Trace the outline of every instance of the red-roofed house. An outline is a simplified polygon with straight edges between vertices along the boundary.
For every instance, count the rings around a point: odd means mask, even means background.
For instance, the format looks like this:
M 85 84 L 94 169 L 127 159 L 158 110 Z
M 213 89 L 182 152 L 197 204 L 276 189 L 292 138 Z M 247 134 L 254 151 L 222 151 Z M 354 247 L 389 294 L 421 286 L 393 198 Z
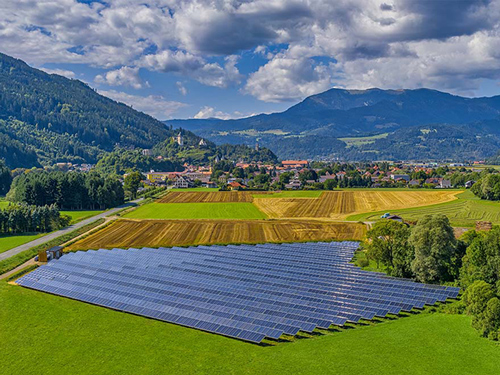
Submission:
M 285 160 L 281 162 L 284 168 L 285 167 L 291 169 L 300 168 L 304 168 L 308 166 L 309 164 L 307 160 Z

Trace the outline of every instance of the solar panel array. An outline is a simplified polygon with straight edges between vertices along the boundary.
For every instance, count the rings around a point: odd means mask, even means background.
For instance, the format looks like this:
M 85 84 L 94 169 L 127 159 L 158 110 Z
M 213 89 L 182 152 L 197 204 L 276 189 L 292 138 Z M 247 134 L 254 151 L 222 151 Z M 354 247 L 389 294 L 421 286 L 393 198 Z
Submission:
M 300 331 L 311 332 L 316 328 L 328 329 L 332 325 L 342 326 L 346 323 L 394 314 L 457 297 L 459 288 L 421 284 L 407 280 L 388 277 L 379 273 L 363 271 L 349 263 L 358 246 L 357 242 L 334 242 L 330 243 L 307 243 L 189 247 L 101 250 L 71 253 L 38 268 L 17 281 L 22 286 L 114 309 L 257 343 L 265 338 L 278 339 L 282 334 L 295 335 Z

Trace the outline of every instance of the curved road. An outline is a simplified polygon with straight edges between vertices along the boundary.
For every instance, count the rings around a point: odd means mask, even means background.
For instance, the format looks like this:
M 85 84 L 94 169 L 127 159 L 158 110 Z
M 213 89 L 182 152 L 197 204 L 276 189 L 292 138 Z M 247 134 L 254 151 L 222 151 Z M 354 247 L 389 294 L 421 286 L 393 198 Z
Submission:
M 100 214 L 96 215 L 84 220 L 57 231 L 48 234 L 32 241 L 11 249 L 0 254 L 0 261 L 4 260 L 15 255 L 27 250 L 35 246 L 43 244 L 58 237 L 71 232 L 77 229 L 96 221 L 97 220 L 113 214 L 125 208 L 133 206 L 144 199 L 142 198 L 136 200 L 106 211 Z

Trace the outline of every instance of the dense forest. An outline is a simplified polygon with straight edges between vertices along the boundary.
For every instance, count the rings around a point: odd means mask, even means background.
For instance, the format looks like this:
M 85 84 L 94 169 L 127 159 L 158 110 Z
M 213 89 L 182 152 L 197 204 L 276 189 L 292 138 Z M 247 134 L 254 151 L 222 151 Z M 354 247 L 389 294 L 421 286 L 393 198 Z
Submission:
M 18 233 L 41 232 L 49 232 L 67 226 L 71 219 L 69 216 L 61 216 L 56 204 L 42 206 L 38 206 L 23 204 L 15 204 L 9 205 L 6 209 L 0 210 L 0 233 Z
M 183 139 L 183 145 L 179 145 L 175 140 L 171 138 L 159 143 L 153 147 L 152 152 L 154 156 L 160 156 L 167 159 L 179 160 L 195 164 L 204 163 L 208 163 L 217 157 L 221 160 L 223 159 L 235 161 L 247 162 L 260 161 L 266 163 L 276 163 L 278 160 L 277 156 L 269 149 L 264 147 L 256 148 L 241 144 L 237 145 L 228 144 L 216 145 L 214 143 L 204 140 L 200 145 L 201 138 L 181 129 L 180 131 Z
M 0 53 L 0 121 L 0 158 L 4 159 L 9 167 L 28 167 L 53 164 L 58 161 L 85 162 L 95 163 L 99 155 L 106 151 L 112 151 L 115 146 L 150 148 L 157 143 L 169 138 L 177 133 L 172 128 L 146 114 L 139 112 L 124 104 L 116 102 L 99 94 L 85 83 L 56 75 L 51 75 L 30 67 L 22 61 Z
M 15 178 L 7 197 L 10 200 L 14 202 L 21 202 L 30 205 L 42 206 L 55 204 L 62 209 L 103 209 L 117 206 L 123 204 L 124 200 L 124 190 L 121 182 L 113 177 L 104 177 L 97 173 L 61 172 L 55 172 L 37 171 L 20 175 Z
M 93 163 L 104 153 L 103 149 L 97 146 L 86 144 L 79 140 L 77 135 L 59 134 L 47 129 L 40 129 L 35 126 L 13 119 L 9 119 L 5 121 L 0 119 L 0 136 L 4 138 L 6 142 L 3 146 L 11 149 L 9 150 L 0 150 L 2 156 L 11 168 L 24 167 L 37 167 L 41 165 L 51 165 L 60 162 L 84 163 L 88 162 Z
M 149 156 L 143 155 L 141 150 L 130 150 L 118 149 L 102 157 L 96 165 L 95 170 L 100 173 L 122 175 L 131 171 L 136 171 L 149 172 L 150 170 L 161 171 L 181 171 L 184 169 L 181 163 L 176 161 L 172 161 L 168 159 L 159 159 Z

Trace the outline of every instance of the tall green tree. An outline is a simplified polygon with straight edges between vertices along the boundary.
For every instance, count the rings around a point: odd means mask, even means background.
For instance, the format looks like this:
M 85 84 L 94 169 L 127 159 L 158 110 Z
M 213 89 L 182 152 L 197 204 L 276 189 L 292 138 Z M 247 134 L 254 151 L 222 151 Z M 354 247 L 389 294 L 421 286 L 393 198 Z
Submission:
M 388 220 L 384 220 L 376 223 L 367 233 L 367 241 L 366 245 L 369 258 L 376 260 L 378 267 L 381 263 L 387 267 L 389 274 L 399 277 L 412 277 L 411 262 L 413 258 L 414 251 L 408 241 L 411 231 L 405 224 L 396 221 Z
M 500 284 L 500 227 L 495 225 L 491 231 L 483 232 L 469 231 L 464 239 L 468 244 L 465 255 L 462 262 L 462 266 L 460 270 L 460 283 L 462 287 L 467 287 L 477 280 L 483 280 L 492 285 Z
M 145 177 L 139 172 L 132 172 L 127 175 L 124 180 L 124 190 L 129 193 L 132 199 L 134 199 L 137 197 L 137 193 L 142 181 Z
M 433 283 L 447 281 L 451 279 L 454 272 L 453 270 L 456 266 L 453 262 L 457 248 L 457 242 L 454 235 L 453 229 L 450 224 L 448 218 L 444 215 L 427 215 L 418 221 L 417 225 L 413 229 L 408 241 L 415 251 L 415 257 L 411 265 L 412 271 L 418 281 L 429 283 Z

